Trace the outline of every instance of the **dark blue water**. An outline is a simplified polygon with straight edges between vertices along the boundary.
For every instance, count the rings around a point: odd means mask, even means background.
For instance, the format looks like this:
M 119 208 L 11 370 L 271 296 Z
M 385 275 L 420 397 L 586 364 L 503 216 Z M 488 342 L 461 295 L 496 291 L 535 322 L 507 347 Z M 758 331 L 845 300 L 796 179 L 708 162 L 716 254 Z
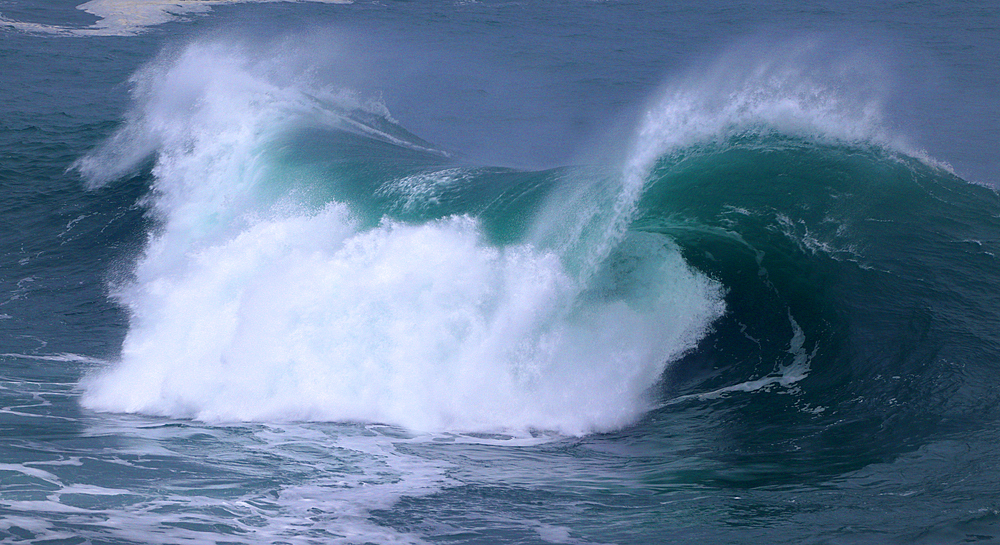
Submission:
M 196 3 L 173 7 L 102 0 L 89 3 L 0 3 L 0 493 L 0 535 L 4 541 L 54 543 L 1000 543 L 998 420 L 1000 184 L 1000 9 L 989 3 L 678 2 Z

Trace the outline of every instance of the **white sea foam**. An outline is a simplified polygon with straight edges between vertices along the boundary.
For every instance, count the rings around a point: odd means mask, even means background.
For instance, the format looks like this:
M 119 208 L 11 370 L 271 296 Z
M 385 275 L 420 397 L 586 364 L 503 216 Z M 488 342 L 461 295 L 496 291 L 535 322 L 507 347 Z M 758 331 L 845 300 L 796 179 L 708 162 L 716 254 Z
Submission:
M 137 270 L 138 282 L 121 293 L 134 315 L 120 366 L 86 384 L 85 405 L 94 408 L 193 417 L 206 420 L 289 419 L 384 421 L 424 430 L 540 427 L 574 434 L 624 425 L 642 413 L 644 391 L 656 381 L 665 364 L 691 346 L 719 310 L 715 285 L 686 268 L 676 251 L 666 246 L 649 274 L 668 279 L 643 305 L 617 300 L 591 304 L 584 312 L 571 310 L 579 289 L 554 255 L 523 246 L 492 248 L 483 243 L 474 219 L 459 216 L 416 227 L 388 222 L 373 230 L 353 231 L 344 206 L 332 205 L 317 215 L 268 219 L 250 227 L 223 243 L 186 254 L 186 261 L 159 261 L 176 241 L 169 237 L 156 238 Z
M 645 396 L 669 362 L 691 348 L 723 309 L 719 285 L 689 268 L 671 242 L 657 235 L 627 236 L 624 229 L 642 187 L 638 173 L 601 189 L 615 205 L 610 210 L 553 208 L 539 218 L 551 231 L 568 228 L 576 244 L 550 246 L 527 243 L 497 248 L 486 243 L 476 218 L 459 215 L 416 226 L 386 220 L 373 229 L 359 228 L 346 205 L 334 202 L 318 209 L 297 202 L 293 194 L 271 203 L 260 190 L 282 174 L 268 159 L 268 147 L 284 129 L 306 119 L 341 127 L 343 104 L 352 105 L 350 92 L 319 105 L 310 99 L 318 90 L 299 79 L 275 79 L 273 67 L 283 60 L 267 54 L 250 56 L 236 48 L 218 44 L 193 44 L 177 55 L 157 61 L 134 77 L 135 105 L 123 129 L 77 167 L 97 185 L 126 172 L 151 151 L 155 156 L 153 208 L 162 223 L 133 269 L 133 278 L 116 289 L 118 298 L 132 312 L 120 362 L 84 381 L 83 405 L 94 409 L 188 417 L 212 421 L 255 420 L 318 420 L 387 422 L 419 430 L 521 430 L 539 428 L 574 434 L 616 428 L 636 420 L 649 406 Z M 586 271 L 565 269 L 570 253 L 588 254 Z M 585 237 L 572 229 L 579 216 L 589 216 Z M 606 264 L 612 251 L 631 257 Z M 602 277 L 611 288 L 591 285 Z M 373 179 L 373 188 L 392 181 Z
M 0 476 L 33 493 L 0 497 L 0 506 L 5 512 L 0 528 L 39 540 L 78 538 L 93 541 L 200 544 L 217 542 L 223 534 L 230 543 L 314 543 L 319 535 L 324 543 L 426 543 L 418 536 L 373 522 L 372 511 L 388 508 L 404 496 L 411 498 L 432 494 L 453 483 L 446 473 L 450 463 L 414 455 L 396 446 L 408 440 L 363 427 L 316 424 L 258 425 L 223 427 L 129 417 L 105 417 L 93 421 L 87 433 L 97 437 L 116 436 L 116 448 L 84 457 L 0 465 Z M 128 475 L 143 474 L 140 484 L 125 489 L 86 483 L 110 463 L 126 466 Z M 244 478 L 222 478 L 210 483 L 190 476 L 217 472 L 224 476 L 229 471 Z M 299 477 L 278 476 L 270 486 L 260 487 L 259 469 L 271 476 L 286 473 Z
M 701 66 L 685 76 L 672 79 L 650 103 L 636 139 L 634 156 L 638 170 L 643 173 L 662 157 L 693 146 L 753 135 L 770 134 L 803 137 L 814 141 L 834 143 L 868 143 L 905 154 L 941 168 L 949 168 L 934 161 L 902 135 L 889 130 L 884 105 L 891 98 L 893 77 L 885 62 L 872 53 L 862 51 L 833 58 L 823 55 L 829 48 L 825 41 L 817 39 L 767 45 L 769 52 L 761 56 L 761 43 L 734 48 L 708 66 Z

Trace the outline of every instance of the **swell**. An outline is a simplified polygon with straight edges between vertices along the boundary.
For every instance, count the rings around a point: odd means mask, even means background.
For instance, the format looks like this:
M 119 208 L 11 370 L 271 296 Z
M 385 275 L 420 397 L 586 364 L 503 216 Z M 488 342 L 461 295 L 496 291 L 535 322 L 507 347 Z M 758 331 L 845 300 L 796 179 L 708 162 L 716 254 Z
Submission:
M 281 70 L 282 55 L 250 54 L 242 46 L 221 42 L 196 42 L 157 59 L 133 77 L 133 107 L 119 132 L 76 166 L 96 186 L 137 170 L 152 156 L 150 209 L 157 222 L 144 251 L 113 291 L 132 317 L 119 362 L 84 381 L 84 404 L 91 408 L 219 420 L 293 419 L 382 421 L 425 430 L 523 431 L 540 428 L 575 434 L 626 427 L 659 404 L 659 411 L 706 402 L 742 413 L 749 444 L 787 445 L 782 438 L 810 436 L 821 442 L 845 433 L 871 437 L 869 444 L 918 444 L 937 424 L 974 413 L 994 400 L 962 375 L 973 366 L 978 374 L 996 353 L 995 323 L 996 193 L 968 184 L 883 129 L 877 93 L 845 93 L 838 78 L 812 66 L 808 48 L 760 64 L 726 57 L 706 72 L 683 78 L 660 93 L 621 157 L 596 165 L 530 172 L 468 164 L 405 131 L 379 102 Z

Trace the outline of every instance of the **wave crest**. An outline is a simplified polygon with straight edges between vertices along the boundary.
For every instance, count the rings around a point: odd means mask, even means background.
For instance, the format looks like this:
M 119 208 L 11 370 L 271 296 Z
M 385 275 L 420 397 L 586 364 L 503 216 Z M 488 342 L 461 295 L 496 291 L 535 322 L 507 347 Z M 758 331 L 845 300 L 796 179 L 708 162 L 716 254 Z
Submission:
M 132 316 L 119 363 L 84 380 L 83 405 L 97 410 L 137 412 L 213 420 L 317 420 L 385 422 L 420 430 L 523 430 L 539 428 L 573 434 L 613 429 L 634 421 L 652 406 L 647 394 L 669 363 L 693 347 L 724 309 L 720 285 L 688 267 L 675 246 L 662 235 L 625 233 L 639 191 L 620 176 L 586 188 L 611 195 L 612 211 L 550 207 L 532 221 L 548 225 L 544 232 L 567 230 L 575 243 L 552 245 L 517 242 L 503 246 L 487 244 L 478 219 L 462 212 L 414 225 L 385 218 L 375 226 L 362 224 L 348 203 L 332 201 L 318 207 L 293 191 L 272 195 L 276 180 L 295 175 L 273 150 L 296 143 L 281 136 L 301 124 L 319 123 L 390 143 L 387 155 L 420 145 L 380 129 L 378 123 L 392 123 L 387 114 L 344 93 L 317 102 L 316 84 L 275 76 L 276 61 L 224 45 L 195 43 L 173 56 L 165 55 L 133 77 L 135 104 L 122 130 L 77 166 L 94 184 L 116 177 L 150 154 L 154 155 L 152 207 L 162 222 L 134 267 L 134 279 L 115 291 Z M 369 192 L 410 183 L 368 166 Z M 339 173 L 327 170 L 318 184 L 337 185 Z M 455 179 L 474 178 L 480 170 L 459 168 Z M 566 267 L 580 257 L 584 255 L 585 271 Z

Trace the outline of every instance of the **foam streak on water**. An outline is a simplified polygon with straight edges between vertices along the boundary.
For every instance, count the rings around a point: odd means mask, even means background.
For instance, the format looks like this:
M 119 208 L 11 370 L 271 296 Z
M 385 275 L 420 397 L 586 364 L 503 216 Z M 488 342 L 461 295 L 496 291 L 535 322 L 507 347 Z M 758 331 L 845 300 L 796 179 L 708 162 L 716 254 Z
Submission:
M 81 10 L 98 18 L 97 22 L 87 27 L 75 27 L 37 23 L 7 19 L 0 15 L 0 22 L 25 32 L 77 36 L 131 36 L 142 32 L 149 27 L 163 24 L 183 17 L 188 14 L 204 13 L 210 11 L 212 6 L 229 4 L 286 1 L 294 2 L 300 0 L 91 0 L 76 7 Z M 305 1 L 336 4 L 351 3 L 351 0 L 303 0 Z

